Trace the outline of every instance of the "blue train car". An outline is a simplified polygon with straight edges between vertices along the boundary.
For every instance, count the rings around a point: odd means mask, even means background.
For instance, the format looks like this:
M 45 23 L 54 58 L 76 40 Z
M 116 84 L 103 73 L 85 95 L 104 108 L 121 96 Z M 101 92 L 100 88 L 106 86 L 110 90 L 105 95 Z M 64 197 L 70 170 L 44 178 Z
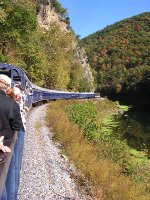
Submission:
M 30 108 L 31 108 L 33 99 L 32 87 L 31 83 L 22 69 L 19 68 L 8 64 L 0 63 L 0 74 L 4 74 L 11 78 L 12 82 L 12 87 L 18 83 L 20 83 L 21 86 L 24 91 L 25 91 L 26 95 L 26 106 Z
M 12 82 L 12 86 L 13 84 L 14 86 L 15 82 L 19 82 L 22 84 L 20 85 L 25 85 L 25 76 L 24 78 L 25 74 L 24 71 L 17 67 L 14 67 L 14 66 L 2 63 L 0 63 L 0 74 L 4 74 L 11 78 Z
M 16 85 L 19 82 L 24 91 L 26 95 L 26 107 L 27 105 L 30 109 L 32 105 L 34 105 L 48 101 L 52 100 L 65 99 L 78 99 L 95 98 L 100 97 L 100 94 L 90 93 L 69 92 L 54 90 L 52 90 L 40 87 L 30 82 L 24 71 L 21 69 L 12 65 L 1 63 L 0 64 L 0 74 L 4 74 L 10 77 L 12 81 L 12 86 Z
M 56 100 L 61 99 L 80 99 L 95 98 L 100 97 L 99 94 L 93 93 L 89 93 L 85 92 L 87 93 L 72 92 L 68 92 L 55 90 L 51 90 L 36 86 L 37 85 L 32 84 L 33 92 L 33 103 L 36 103 L 40 101 Z

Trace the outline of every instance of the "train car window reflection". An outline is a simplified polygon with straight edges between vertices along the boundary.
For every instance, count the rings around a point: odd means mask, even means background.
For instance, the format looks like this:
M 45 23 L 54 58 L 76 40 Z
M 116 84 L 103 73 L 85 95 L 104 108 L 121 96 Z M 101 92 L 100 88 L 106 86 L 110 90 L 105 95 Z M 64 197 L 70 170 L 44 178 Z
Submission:
M 16 81 L 21 81 L 21 76 L 17 75 L 19 76 L 13 76 L 13 80 Z
M 13 69 L 13 80 L 16 81 L 21 81 L 21 77 L 18 72 L 17 70 Z

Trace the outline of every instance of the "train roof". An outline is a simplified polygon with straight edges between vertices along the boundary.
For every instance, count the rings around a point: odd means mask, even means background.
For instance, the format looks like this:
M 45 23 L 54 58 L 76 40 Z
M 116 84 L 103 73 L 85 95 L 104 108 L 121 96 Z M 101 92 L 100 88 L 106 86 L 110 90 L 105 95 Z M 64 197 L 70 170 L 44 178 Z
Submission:
M 33 89 L 40 90 L 44 92 L 44 91 L 47 92 L 62 93 L 78 94 L 96 94 L 93 92 L 75 92 L 65 91 L 53 90 L 45 88 L 40 87 L 36 85 L 31 82 L 30 81 L 23 70 L 24 69 L 20 69 L 19 67 L 14 66 L 10 64 L 4 63 L 0 63 L 0 71 L 1 69 L 4 70 L 14 70 L 18 71 L 18 73 L 22 76 L 24 76 L 27 80 L 31 84 Z
M 43 91 L 48 92 L 61 93 L 65 93 L 69 94 L 67 93 L 74 94 L 93 94 L 95 93 L 89 92 L 76 92 L 62 91 L 56 90 L 52 90 L 45 88 L 40 87 L 32 83 L 30 84 L 32 84 L 32 88 Z
M 0 69 L 5 69 L 12 70 L 16 70 L 20 73 L 18 74 L 22 74 L 25 72 L 23 70 L 18 67 L 5 63 L 0 63 Z

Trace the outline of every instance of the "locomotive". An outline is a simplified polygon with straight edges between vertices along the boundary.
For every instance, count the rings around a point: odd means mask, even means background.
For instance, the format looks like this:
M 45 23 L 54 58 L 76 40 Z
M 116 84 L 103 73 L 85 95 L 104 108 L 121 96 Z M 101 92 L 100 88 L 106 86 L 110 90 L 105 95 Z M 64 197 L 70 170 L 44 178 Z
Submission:
M 14 86 L 19 83 L 23 89 L 27 98 L 26 99 L 26 105 L 29 109 L 30 108 L 35 105 L 42 103 L 47 102 L 51 100 L 64 99 L 80 99 L 95 98 L 99 98 L 100 96 L 100 94 L 96 93 L 91 93 L 83 92 L 85 93 L 75 92 L 69 92 L 54 90 L 52 90 L 40 87 L 32 83 L 28 78 L 23 70 L 15 66 L 8 64 L 4 63 L 0 63 L 0 74 L 4 74 L 11 78 L 12 82 L 12 86 Z

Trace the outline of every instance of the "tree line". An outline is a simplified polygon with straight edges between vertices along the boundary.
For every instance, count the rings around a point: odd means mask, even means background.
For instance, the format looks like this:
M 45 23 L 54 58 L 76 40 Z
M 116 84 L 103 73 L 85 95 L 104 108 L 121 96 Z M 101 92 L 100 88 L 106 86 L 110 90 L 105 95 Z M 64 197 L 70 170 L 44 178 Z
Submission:
M 37 22 L 37 13 L 39 6 L 40 1 L 23 0 L 13 0 L 10 2 L 9 0 L 5 0 L 0 3 L 0 62 L 8 63 L 19 67 L 23 69 L 26 73 L 29 78 L 33 83 L 52 89 L 66 90 L 83 91 L 89 91 L 89 86 L 87 85 L 87 81 L 83 77 L 83 70 L 81 65 L 79 61 L 75 60 L 75 49 L 73 48 L 73 44 L 75 41 L 75 37 L 73 31 L 63 32 L 60 27 L 56 22 L 51 24 L 48 30 L 44 30 L 40 28 Z M 60 4 L 55 0 L 52 5 L 61 16 L 65 17 L 66 21 L 69 20 L 68 15 L 66 9 L 63 9 Z
M 110 26 L 108 26 L 104 29 L 96 32 L 85 38 L 81 41 L 81 45 L 85 48 L 88 56 L 91 67 L 95 70 L 95 81 L 97 85 L 97 91 L 101 91 L 101 94 L 108 95 L 120 95 L 139 96 L 143 96 L 148 97 L 150 93 L 150 29 L 150 12 L 146 12 L 118 22 Z

